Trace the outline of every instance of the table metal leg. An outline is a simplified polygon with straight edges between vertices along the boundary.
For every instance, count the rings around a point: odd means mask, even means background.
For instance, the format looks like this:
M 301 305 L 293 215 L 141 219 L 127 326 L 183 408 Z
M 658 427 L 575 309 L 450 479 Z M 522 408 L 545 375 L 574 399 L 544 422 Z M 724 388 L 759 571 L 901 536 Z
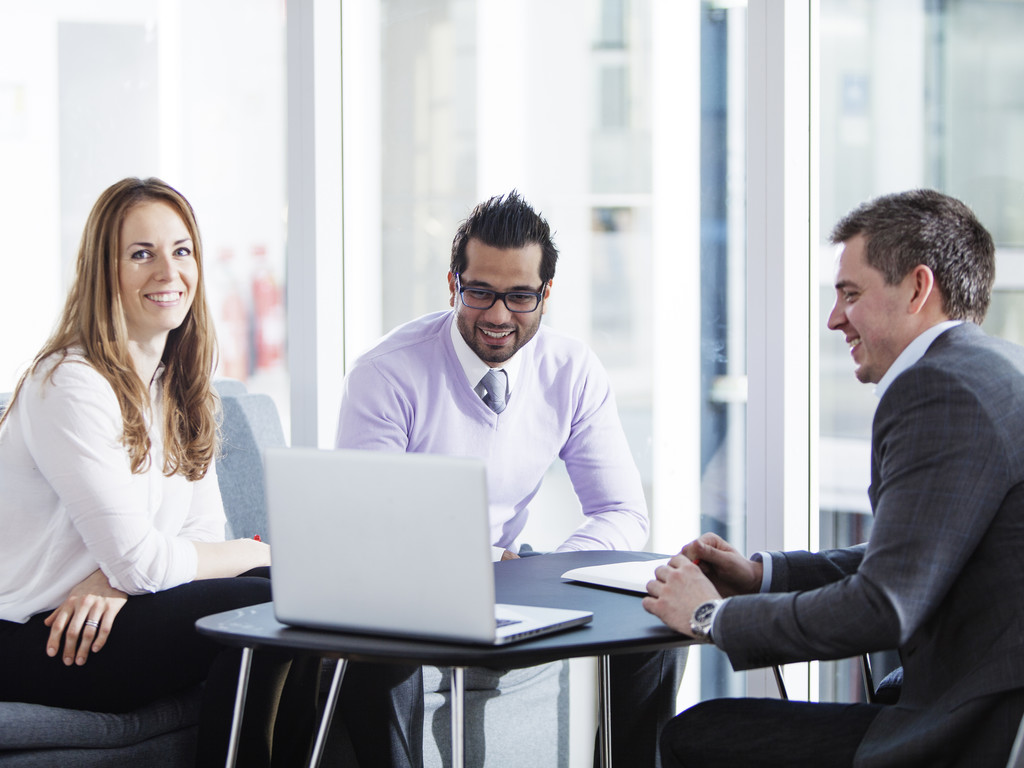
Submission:
M 333 716 L 347 664 L 347 660 L 339 659 L 336 666 L 322 716 L 309 764 L 310 768 L 318 768 L 326 743 L 330 724 Z
M 228 751 L 225 764 L 226 768 L 234 768 L 236 763 L 238 746 L 251 665 L 253 652 L 252 648 L 244 647 L 242 653 L 237 688 L 228 747 Z
M 464 677 L 465 667 L 451 667 L 452 672 L 450 688 L 451 696 L 451 738 L 452 768 L 464 768 Z
M 598 657 L 599 697 L 599 752 L 601 768 L 612 768 L 611 712 L 610 681 L 610 665 L 609 656 L 605 654 Z

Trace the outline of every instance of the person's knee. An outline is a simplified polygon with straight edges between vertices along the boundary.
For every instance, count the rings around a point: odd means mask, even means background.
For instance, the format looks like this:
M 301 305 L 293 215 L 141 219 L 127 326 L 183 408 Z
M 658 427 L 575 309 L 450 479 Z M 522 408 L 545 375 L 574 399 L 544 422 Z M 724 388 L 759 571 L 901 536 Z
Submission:
M 271 582 L 265 569 L 255 569 L 235 577 L 228 578 L 212 579 L 208 581 L 210 591 L 224 601 L 236 603 L 238 608 L 270 601 L 272 597 Z
M 664 726 L 660 739 L 662 763 L 665 768 L 681 768 L 685 765 L 707 765 L 715 763 L 720 753 L 721 743 L 722 725 L 734 718 L 725 700 L 709 700 L 690 707 L 672 719 Z

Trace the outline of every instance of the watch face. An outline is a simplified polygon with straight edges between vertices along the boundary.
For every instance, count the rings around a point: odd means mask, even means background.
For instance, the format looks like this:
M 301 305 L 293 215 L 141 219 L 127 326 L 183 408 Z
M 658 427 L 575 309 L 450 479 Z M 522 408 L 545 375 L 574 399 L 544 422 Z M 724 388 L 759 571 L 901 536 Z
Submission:
M 697 607 L 694 613 L 694 620 L 702 623 L 708 620 L 714 612 L 715 606 L 715 602 L 706 602 Z

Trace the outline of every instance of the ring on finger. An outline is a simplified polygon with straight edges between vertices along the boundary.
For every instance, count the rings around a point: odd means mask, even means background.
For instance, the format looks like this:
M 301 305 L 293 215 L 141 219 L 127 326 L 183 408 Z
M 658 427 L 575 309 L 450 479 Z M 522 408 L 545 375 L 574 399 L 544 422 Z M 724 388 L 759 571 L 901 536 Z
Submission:
M 101 623 L 97 620 L 91 619 L 87 619 L 84 623 L 85 626 L 90 626 L 96 629 L 99 629 Z

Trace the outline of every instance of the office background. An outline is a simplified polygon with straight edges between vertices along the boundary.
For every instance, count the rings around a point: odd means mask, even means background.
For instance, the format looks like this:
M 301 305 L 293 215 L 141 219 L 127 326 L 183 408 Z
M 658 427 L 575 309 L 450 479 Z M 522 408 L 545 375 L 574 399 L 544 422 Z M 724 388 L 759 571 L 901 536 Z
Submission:
M 293 444 L 330 446 L 344 368 L 379 335 L 402 321 L 448 305 L 445 275 L 452 232 L 476 201 L 516 188 L 550 220 L 562 255 L 546 322 L 589 341 L 610 371 L 630 444 L 643 476 L 654 525 L 651 550 L 668 551 L 705 529 L 720 532 L 742 548 L 833 546 L 863 539 L 870 525 L 866 492 L 872 391 L 856 382 L 842 337 L 822 331 L 832 300 L 832 249 L 825 244 L 830 225 L 854 204 L 877 194 L 919 186 L 937 187 L 970 203 L 998 241 L 997 291 L 986 329 L 1016 341 L 1024 340 L 1024 143 L 1024 59 L 1017 45 L 1024 27 L 1024 2 L 1017 0 L 522 0 L 49 0 L 41 4 L 0 1 L 0 390 L 9 390 L 52 326 L 66 290 L 83 221 L 98 192 L 123 175 L 159 175 L 194 203 L 204 238 L 208 282 L 221 345 L 220 372 L 274 396 Z M 772 690 L 764 675 L 734 675 L 715 652 L 694 653 L 681 699 Z M 561 467 L 552 468 L 530 530 L 534 547 L 554 546 L 574 525 L 575 501 Z M 837 662 L 789 669 L 791 693 L 848 701 L 859 694 L 856 666 Z

